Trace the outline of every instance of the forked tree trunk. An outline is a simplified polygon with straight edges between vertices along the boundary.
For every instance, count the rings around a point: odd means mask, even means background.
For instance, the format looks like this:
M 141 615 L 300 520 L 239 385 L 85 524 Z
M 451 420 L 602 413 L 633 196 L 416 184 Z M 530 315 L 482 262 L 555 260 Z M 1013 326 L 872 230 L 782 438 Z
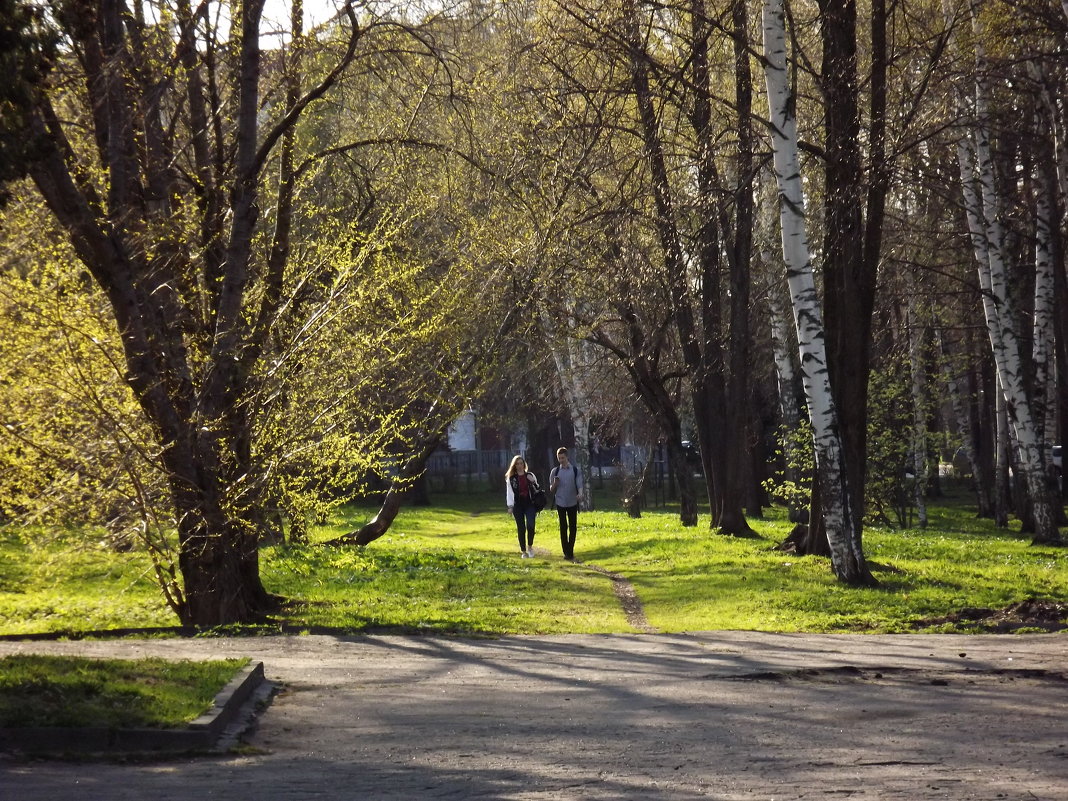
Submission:
M 785 12 L 783 0 L 765 0 L 763 11 L 764 56 L 774 166 L 780 197 L 780 219 L 783 249 L 799 346 L 802 375 L 811 421 L 825 527 L 835 575 L 845 583 L 870 585 L 875 583 L 860 546 L 860 524 L 853 516 L 835 405 L 828 373 L 826 348 L 819 299 L 816 291 L 805 227 L 804 206 L 794 102 L 787 75 Z
M 625 290 L 617 308 L 626 330 L 626 346 L 617 342 L 605 332 L 600 330 L 592 332 L 591 339 L 614 354 L 629 373 L 638 396 L 655 421 L 666 442 L 682 442 L 682 427 L 675 401 L 666 385 L 667 380 L 660 371 L 663 342 L 662 332 L 656 332 L 650 337 L 643 328 L 637 312 Z M 670 475 L 675 482 L 672 489 L 677 488 L 681 502 L 680 521 L 683 526 L 695 526 L 698 520 L 696 497 L 693 480 L 685 464 L 685 455 L 679 450 L 669 450 Z
M 183 580 L 184 601 L 176 611 L 183 625 L 216 625 L 223 622 L 240 623 L 262 622 L 268 613 L 277 608 L 277 599 L 266 592 L 259 575 L 258 531 L 247 524 L 249 518 L 248 509 L 233 508 L 234 499 L 227 495 L 226 458 L 214 450 L 221 444 L 205 432 L 188 431 L 187 435 L 163 452 L 176 513 L 179 542 L 179 566 Z M 258 500 L 251 497 L 245 500 L 255 508 Z M 204 438 L 196 442 L 198 434 Z
M 638 114 L 642 140 L 649 166 L 655 210 L 655 226 L 662 251 L 670 299 L 684 361 L 688 369 L 702 458 L 710 488 L 710 503 L 716 507 L 713 497 L 722 490 L 716 483 L 716 469 L 711 457 L 720 432 L 714 430 L 709 409 L 721 418 L 722 381 L 721 360 L 717 370 L 709 370 L 709 358 L 701 352 L 701 340 L 695 318 L 689 273 L 681 241 L 664 148 L 650 83 L 646 53 L 635 0 L 623 0 L 622 8 L 629 59 L 631 89 Z M 697 525 L 696 499 L 685 495 L 693 490 L 680 481 L 679 486 L 683 508 L 682 525 Z M 677 475 L 689 475 L 680 441 L 673 436 L 667 444 L 670 460 Z M 703 217 L 702 240 L 708 244 L 708 226 L 714 227 L 714 214 Z M 707 274 L 709 267 L 705 258 L 701 273 Z M 712 257 L 711 250 L 703 254 Z
M 188 0 L 176 3 L 178 63 L 160 62 L 157 43 L 138 8 L 130 15 L 125 2 L 65 3 L 65 13 L 52 17 L 79 58 L 81 109 L 57 111 L 47 90 L 29 108 L 28 133 L 42 142 L 42 157 L 29 168 L 30 175 L 73 249 L 109 301 L 125 357 L 124 375 L 159 445 L 177 521 L 184 596 L 176 605 L 182 623 L 205 626 L 260 621 L 274 606 L 258 577 L 257 522 L 263 520 L 261 474 L 252 461 L 250 399 L 257 396 L 255 373 L 279 312 L 294 196 L 292 131 L 304 110 L 332 87 L 354 57 L 361 33 L 353 28 L 344 57 L 299 99 L 299 78 L 291 73 L 283 117 L 261 131 L 261 53 L 259 31 L 263 0 L 237 4 L 229 43 L 205 42 L 198 21 L 210 10 L 202 3 L 194 13 Z M 254 242 L 262 232 L 261 205 L 275 208 L 276 229 L 265 237 L 267 256 Z M 228 82 L 226 109 L 210 114 L 217 80 Z M 267 164 L 281 168 L 276 190 L 264 204 Z M 176 235 L 195 215 L 200 239 L 188 242 Z M 354 24 L 355 14 L 349 5 L 345 13 Z
M 427 462 L 442 441 L 445 435 L 444 431 L 440 431 L 426 437 L 419 448 L 411 455 L 391 482 L 378 511 L 374 518 L 359 529 L 324 543 L 328 545 L 366 545 L 385 535 L 401 510 L 414 481 L 425 472 Z

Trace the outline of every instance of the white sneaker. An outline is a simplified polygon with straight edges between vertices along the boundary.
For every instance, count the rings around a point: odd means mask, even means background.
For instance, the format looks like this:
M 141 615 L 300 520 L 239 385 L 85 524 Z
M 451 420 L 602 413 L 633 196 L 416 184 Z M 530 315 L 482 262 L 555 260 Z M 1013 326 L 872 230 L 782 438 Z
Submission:
M 527 557 L 530 558 L 535 558 L 535 554 L 532 547 L 530 547 L 527 552 Z
M 527 552 L 523 551 L 521 551 L 521 558 L 529 558 L 529 556 Z

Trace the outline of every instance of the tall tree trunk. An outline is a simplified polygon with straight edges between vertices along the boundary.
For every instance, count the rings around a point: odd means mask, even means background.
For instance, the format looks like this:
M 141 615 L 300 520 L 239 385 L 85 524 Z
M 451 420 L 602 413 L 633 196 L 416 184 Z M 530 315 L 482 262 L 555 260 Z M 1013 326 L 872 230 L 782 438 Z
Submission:
M 1000 388 L 1003 393 L 1013 436 L 1019 450 L 1018 468 L 1022 473 L 1034 516 L 1036 544 L 1061 544 L 1042 465 L 1041 444 L 1038 439 L 1032 400 L 1027 390 L 1022 349 L 1017 334 L 1005 256 L 1006 243 L 994 164 L 991 152 L 988 105 L 989 90 L 983 77 L 986 71 L 982 42 L 983 33 L 978 16 L 973 12 L 977 77 L 975 81 L 973 141 L 964 136 L 958 140 L 957 153 L 969 230 L 977 262 L 985 317 Z
M 696 143 L 697 215 L 696 258 L 700 271 L 700 313 L 703 338 L 683 353 L 689 370 L 693 408 L 710 512 L 710 528 L 721 527 L 725 503 L 729 504 L 729 472 L 734 466 L 727 421 L 729 413 L 726 360 L 721 333 L 723 322 L 721 291 L 724 230 L 715 200 L 718 181 L 716 162 L 717 151 L 712 129 L 713 100 L 711 87 L 708 42 L 711 30 L 703 0 L 691 0 L 689 11 L 692 41 L 692 69 L 694 92 L 692 119 Z
M 826 161 L 824 188 L 824 245 L 823 260 L 825 324 L 827 336 L 828 364 L 838 412 L 852 516 L 859 528 L 863 519 L 867 456 L 867 403 L 872 319 L 881 242 L 884 204 L 889 178 L 884 152 L 886 71 L 885 12 L 883 0 L 872 0 L 871 34 L 870 128 L 867 133 L 870 157 L 868 192 L 863 189 L 857 59 L 857 29 L 856 6 L 853 0 L 819 0 L 823 59 L 820 80 L 823 94 Z
M 754 455 L 749 443 L 752 402 L 750 395 L 750 281 L 754 220 L 754 165 L 752 131 L 752 81 L 746 0 L 733 0 L 731 5 L 735 75 L 738 146 L 736 170 L 736 186 L 733 193 L 734 217 L 733 235 L 729 250 L 730 296 L 729 369 L 727 387 L 726 452 L 723 488 L 719 498 L 719 531 L 737 536 L 756 536 L 743 514 L 743 505 L 748 496 L 747 481 Z M 730 230 L 725 214 L 721 229 Z
M 716 202 L 717 188 L 721 185 L 716 164 L 717 145 L 712 130 L 713 97 L 708 49 L 711 30 L 704 0 L 691 0 L 690 17 L 693 42 L 694 128 L 696 134 L 699 231 L 697 254 L 702 276 L 701 307 L 703 337 L 701 347 L 691 353 L 699 362 L 692 366 L 694 401 L 711 512 L 710 527 L 725 535 L 753 536 L 743 510 L 747 494 L 749 409 L 749 275 L 753 229 L 752 82 L 750 73 L 746 8 L 743 0 L 733 0 L 731 6 L 735 76 L 735 92 L 738 140 L 735 186 L 722 202 Z M 730 321 L 727 353 L 723 349 L 721 295 L 722 256 L 725 252 L 730 273 Z
M 782 0 L 765 0 L 763 8 L 764 55 L 774 167 L 780 195 L 780 221 L 783 249 L 799 347 L 803 381 L 811 420 L 825 527 L 835 574 L 844 583 L 871 585 L 875 583 L 861 549 L 859 521 L 854 518 L 847 473 L 838 428 L 838 416 L 830 381 L 820 304 L 816 291 L 805 227 L 804 206 L 794 102 L 789 86 L 787 71 L 785 12 Z
M 701 351 L 684 255 L 677 226 L 667 167 L 649 80 L 647 58 L 634 0 L 623 0 L 623 10 L 630 64 L 631 89 L 638 109 L 643 144 L 649 164 L 656 213 L 655 224 L 664 259 L 671 302 L 684 360 L 689 370 L 698 430 L 703 459 L 707 459 L 704 448 L 715 440 L 707 416 L 699 412 L 709 406 L 708 373 Z M 668 442 L 668 453 L 682 453 L 681 442 Z M 693 509 L 693 524 L 696 524 L 696 505 Z
M 571 459 L 583 474 L 584 493 L 580 501 L 581 508 L 589 511 L 592 507 L 592 486 L 589 459 L 590 450 L 589 441 L 591 390 L 587 382 L 588 360 L 584 351 L 588 346 L 584 341 L 574 337 L 569 327 L 565 324 L 563 333 L 556 331 L 551 320 L 544 320 L 543 325 L 556 368 L 557 375 L 573 428 L 575 443 Z
M 1039 72 L 1038 79 L 1041 86 L 1039 102 L 1039 133 L 1041 137 L 1036 160 L 1036 192 L 1044 199 L 1045 223 L 1039 217 L 1040 233 L 1045 239 L 1051 273 L 1052 290 L 1051 311 L 1068 309 L 1068 266 L 1066 262 L 1062 222 L 1068 195 L 1068 143 L 1064 126 L 1058 118 L 1052 82 L 1045 73 Z M 1052 346 L 1048 417 L 1055 422 L 1046 428 L 1046 442 L 1063 444 L 1068 426 L 1068 313 L 1052 313 L 1051 326 Z M 1061 480 L 1059 490 L 1060 504 L 1055 504 L 1055 510 L 1063 514 L 1063 502 L 1068 500 L 1068 481 Z
M 926 374 L 923 357 L 923 323 L 918 312 L 917 288 L 912 286 L 909 293 L 907 317 L 913 412 L 913 426 L 911 447 L 912 465 L 914 477 L 914 496 L 920 528 L 926 528 L 928 524 L 926 497 L 928 465 L 927 456 L 927 425 Z
M 993 163 L 989 153 L 988 131 L 981 120 L 976 126 L 975 155 L 980 170 L 976 176 L 967 142 L 962 139 L 958 145 L 958 155 L 970 231 L 978 266 L 985 316 L 1001 390 L 1020 452 L 1019 467 L 1023 474 L 1034 515 L 1036 530 L 1034 539 L 1035 543 L 1060 544 L 1060 538 L 1045 482 L 1045 476 L 1032 406 L 1024 381 L 1024 368 L 1020 346 L 1016 333 L 1003 253 L 1004 242 L 996 191 Z M 986 119 L 982 87 L 976 92 L 980 120 Z M 976 191 L 976 177 L 980 187 Z

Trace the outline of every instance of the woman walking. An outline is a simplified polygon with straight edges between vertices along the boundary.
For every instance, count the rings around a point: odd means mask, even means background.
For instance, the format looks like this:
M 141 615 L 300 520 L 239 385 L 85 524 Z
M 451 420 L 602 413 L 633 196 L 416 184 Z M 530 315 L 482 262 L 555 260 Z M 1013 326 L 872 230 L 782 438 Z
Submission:
M 534 494 L 539 488 L 536 476 L 528 470 L 525 460 L 517 454 L 512 460 L 506 474 L 506 502 L 508 510 L 515 518 L 520 549 L 522 558 L 534 558 L 533 544 L 537 511 L 532 501 Z

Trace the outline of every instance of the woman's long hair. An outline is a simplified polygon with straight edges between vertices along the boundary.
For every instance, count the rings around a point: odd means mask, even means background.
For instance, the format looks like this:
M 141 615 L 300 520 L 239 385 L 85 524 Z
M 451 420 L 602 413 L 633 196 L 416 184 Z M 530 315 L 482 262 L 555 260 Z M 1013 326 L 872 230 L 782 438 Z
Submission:
M 511 461 L 510 465 L 505 474 L 505 478 L 509 478 L 518 473 L 517 466 L 519 462 L 523 462 L 523 472 L 526 472 L 526 463 L 524 458 L 520 455 L 515 455 Z

